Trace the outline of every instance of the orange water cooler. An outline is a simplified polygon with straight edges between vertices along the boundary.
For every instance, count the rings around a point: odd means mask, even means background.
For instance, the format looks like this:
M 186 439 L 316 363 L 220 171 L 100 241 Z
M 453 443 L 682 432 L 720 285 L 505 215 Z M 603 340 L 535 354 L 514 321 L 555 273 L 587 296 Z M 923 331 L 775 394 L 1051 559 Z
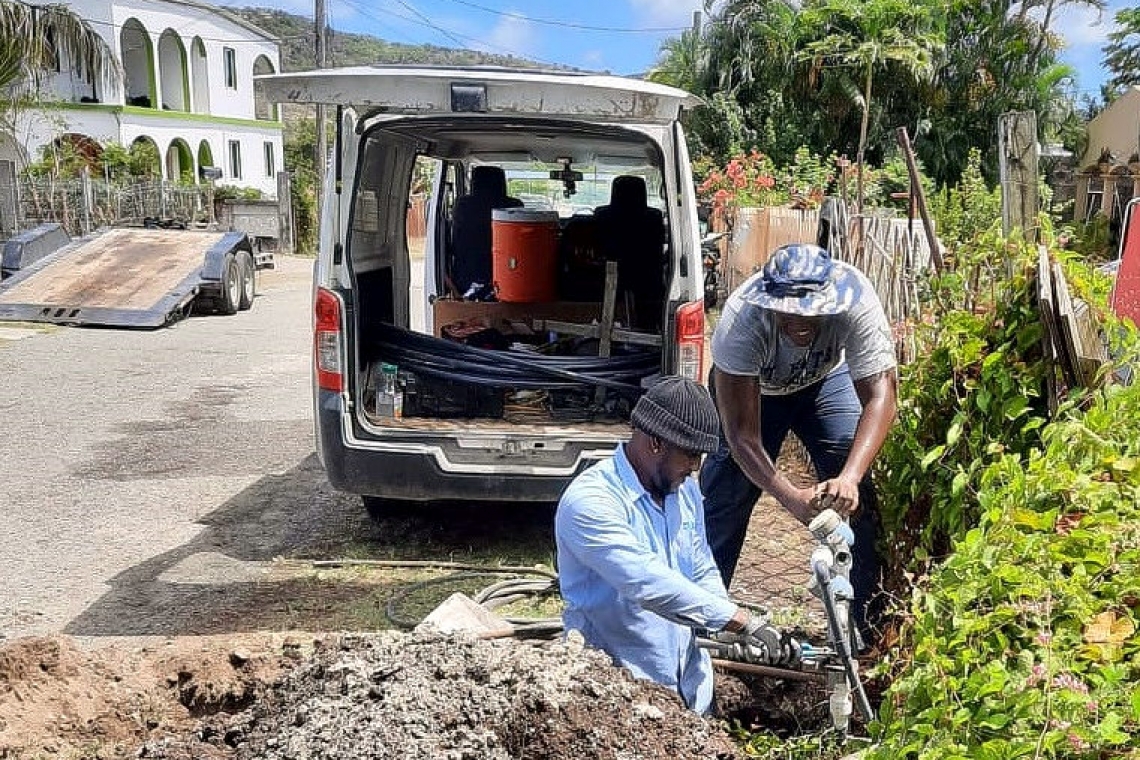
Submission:
M 557 211 L 514 208 L 492 210 L 492 250 L 493 280 L 498 300 L 505 302 L 536 303 L 557 301 L 557 263 L 559 224 Z

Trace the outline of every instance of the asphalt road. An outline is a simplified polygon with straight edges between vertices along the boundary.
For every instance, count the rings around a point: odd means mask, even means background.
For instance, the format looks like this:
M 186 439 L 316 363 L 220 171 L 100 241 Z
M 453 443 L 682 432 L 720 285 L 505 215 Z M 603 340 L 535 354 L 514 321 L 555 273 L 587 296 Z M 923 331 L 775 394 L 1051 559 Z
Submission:
M 234 556 L 225 543 L 239 544 L 235 537 L 219 536 L 218 518 L 237 507 L 261 505 L 256 485 L 295 474 L 311 485 L 322 480 L 314 460 L 310 390 L 310 290 L 312 259 L 283 257 L 276 271 L 261 272 L 260 293 L 252 309 L 230 317 L 196 316 L 163 330 L 137 331 L 0 324 L 0 637 L 61 632 L 93 634 L 138 633 L 123 623 L 130 594 L 115 595 L 114 588 L 141 571 L 152 577 L 194 557 Z M 296 519 L 289 506 L 278 504 L 272 512 L 261 511 L 253 523 L 278 521 L 264 532 L 281 540 L 280 522 Z M 319 513 L 318 486 L 310 486 L 308 501 L 291 506 L 299 514 Z M 261 560 L 276 548 L 253 540 L 244 551 Z

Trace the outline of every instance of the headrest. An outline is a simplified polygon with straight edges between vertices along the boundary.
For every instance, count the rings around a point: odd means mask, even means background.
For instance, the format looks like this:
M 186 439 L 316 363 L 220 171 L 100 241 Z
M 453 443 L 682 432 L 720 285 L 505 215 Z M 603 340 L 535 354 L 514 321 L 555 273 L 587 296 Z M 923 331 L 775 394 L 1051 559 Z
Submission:
M 505 173 L 501 167 L 489 165 L 473 166 L 471 173 L 471 195 L 485 198 L 498 199 L 506 198 L 507 188 Z
M 622 175 L 615 178 L 612 183 L 610 205 L 622 207 L 638 207 L 643 208 L 647 206 L 647 191 L 644 179 L 638 176 L 628 175 Z

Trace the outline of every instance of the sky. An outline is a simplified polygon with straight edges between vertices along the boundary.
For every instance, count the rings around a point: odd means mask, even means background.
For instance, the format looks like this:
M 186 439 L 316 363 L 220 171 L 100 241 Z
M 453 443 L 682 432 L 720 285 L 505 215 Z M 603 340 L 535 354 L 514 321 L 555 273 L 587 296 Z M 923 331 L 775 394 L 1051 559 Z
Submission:
M 642 73 L 654 65 L 662 42 L 692 25 L 694 11 L 703 7 L 703 0 L 325 0 L 331 28 L 339 31 L 367 33 L 394 42 L 470 48 L 515 55 L 537 61 L 626 75 Z M 1099 19 L 1096 11 L 1070 4 L 1062 7 L 1054 28 L 1067 39 L 1063 59 L 1076 69 L 1075 91 L 1095 96 L 1107 74 L 1100 66 L 1103 45 L 1112 26 L 1113 14 L 1131 0 L 1107 0 L 1108 9 Z M 213 0 L 221 5 L 272 7 L 312 18 L 314 0 Z

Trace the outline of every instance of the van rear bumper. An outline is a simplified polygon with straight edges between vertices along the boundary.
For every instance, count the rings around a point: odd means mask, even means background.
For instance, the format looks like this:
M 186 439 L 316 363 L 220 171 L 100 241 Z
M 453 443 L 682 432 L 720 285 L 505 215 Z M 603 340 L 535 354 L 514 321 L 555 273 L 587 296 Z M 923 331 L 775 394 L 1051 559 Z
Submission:
M 443 500 L 506 501 L 556 501 L 572 478 L 612 452 L 612 446 L 587 453 L 570 468 L 526 468 L 537 472 L 512 472 L 510 467 L 472 466 L 442 466 L 439 448 L 428 442 L 357 440 L 339 394 L 321 390 L 318 394 L 316 408 L 320 457 L 331 485 L 339 490 L 364 496 L 420 501 Z

